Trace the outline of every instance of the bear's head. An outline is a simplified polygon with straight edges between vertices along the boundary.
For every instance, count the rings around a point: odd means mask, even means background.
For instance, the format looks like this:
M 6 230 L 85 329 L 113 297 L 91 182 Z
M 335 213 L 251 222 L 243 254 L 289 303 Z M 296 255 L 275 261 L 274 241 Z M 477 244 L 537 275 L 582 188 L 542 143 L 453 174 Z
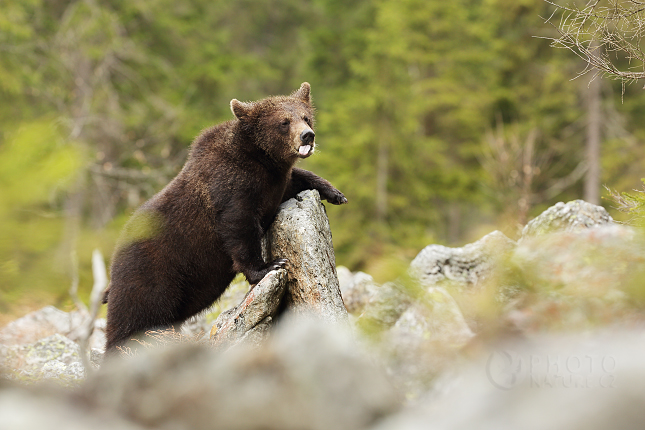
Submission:
M 271 157 L 280 162 L 294 163 L 298 158 L 306 158 L 313 154 L 315 146 L 313 124 L 314 126 L 314 109 L 311 102 L 310 85 L 305 81 L 300 88 L 289 96 L 275 96 L 254 102 L 243 102 L 233 99 L 230 104 L 233 113 L 239 122 L 243 132 L 249 136 L 251 141 L 260 147 Z

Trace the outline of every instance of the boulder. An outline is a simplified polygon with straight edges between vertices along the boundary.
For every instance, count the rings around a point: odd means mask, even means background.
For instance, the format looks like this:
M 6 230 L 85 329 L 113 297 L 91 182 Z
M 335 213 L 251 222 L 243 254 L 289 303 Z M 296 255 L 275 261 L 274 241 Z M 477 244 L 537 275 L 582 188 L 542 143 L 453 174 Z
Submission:
M 438 375 L 452 368 L 457 354 L 475 335 L 470 327 L 477 327 L 476 316 L 469 315 L 467 321 L 462 310 L 447 288 L 454 294 L 460 294 L 461 290 L 472 291 L 472 286 L 478 286 L 477 291 L 486 294 L 483 290 L 484 281 L 497 279 L 497 272 L 515 247 L 516 243 L 496 230 L 476 242 L 460 248 L 453 248 L 437 245 L 429 245 L 419 253 L 410 265 L 408 278 L 378 286 L 366 282 L 365 288 L 356 288 L 354 279 L 343 274 L 347 298 L 354 295 L 361 298 L 357 302 L 368 300 L 355 324 L 362 332 L 377 339 L 376 346 L 390 375 L 402 389 L 408 399 L 417 399 L 433 386 Z M 464 301 L 476 302 L 480 297 L 468 293 Z
M 533 338 L 530 342 L 509 342 L 490 350 L 476 360 L 462 367 L 438 389 L 413 406 L 406 408 L 374 426 L 372 430 L 472 429 L 550 429 L 554 430 L 585 429 L 592 430 L 641 428 L 645 418 L 645 368 L 642 364 L 645 360 L 645 344 L 642 332 L 611 331 L 593 335 L 542 336 Z
M 456 353 L 473 338 L 473 334 L 456 302 L 443 287 L 433 287 L 425 290 L 421 289 L 415 292 L 414 297 L 409 296 L 401 297 L 402 291 L 400 286 L 395 295 L 390 295 L 390 299 L 379 305 L 380 312 L 376 313 L 374 308 L 366 310 L 359 320 L 359 326 L 364 328 L 367 321 L 364 317 L 378 318 L 380 326 L 372 322 L 372 329 L 380 327 L 379 340 L 377 349 L 393 380 L 409 400 L 417 399 L 433 385 L 436 377 L 452 367 Z
M 410 275 L 415 278 L 425 287 L 433 287 L 445 281 L 456 283 L 462 286 L 470 286 L 477 285 L 494 270 L 497 259 L 510 251 L 515 247 L 516 243 L 498 231 L 493 231 L 478 241 L 460 248 L 451 248 L 440 245 L 429 245 L 420 252 L 411 263 L 409 271 Z
M 0 428 L 4 429 L 29 430 L 55 429 L 78 430 L 111 430 L 115 429 L 124 430 L 143 430 L 143 428 L 120 417 L 91 410 L 87 406 L 85 402 L 79 402 L 78 398 L 71 396 L 67 390 L 57 390 L 50 387 L 42 387 L 34 388 L 15 385 L 0 380 Z
M 467 324 L 457 304 L 450 294 L 443 288 L 435 287 L 425 293 L 419 300 L 409 307 L 405 311 L 396 322 L 388 334 L 392 339 L 393 344 L 407 351 L 417 348 L 423 343 L 431 343 L 435 345 L 445 345 L 449 347 L 460 347 L 467 343 L 474 335 Z
M 637 310 L 634 304 L 643 303 L 642 275 L 645 271 L 645 241 L 637 231 L 625 226 L 608 224 L 591 228 L 566 231 L 525 238 L 513 253 L 510 261 L 522 275 L 519 279 L 521 290 L 526 291 L 527 299 L 516 304 L 507 317 L 524 332 L 540 331 L 547 328 L 586 329 L 599 324 L 618 323 L 636 315 Z
M 80 348 L 77 344 L 61 334 L 54 335 L 44 338 L 32 344 L 22 345 L 3 346 L 0 350 L 0 359 L 12 378 L 27 382 L 35 382 L 43 380 L 49 380 L 65 386 L 73 386 L 81 382 L 85 377 L 85 371 L 81 362 Z
M 75 311 L 68 313 L 60 310 L 52 306 L 48 306 L 30 313 L 10 323 L 0 330 L 0 343 L 6 345 L 20 345 L 33 343 L 42 338 L 57 334 L 67 335 L 83 324 L 88 315 L 79 311 Z
M 372 276 L 360 271 L 353 273 L 343 266 L 338 266 L 337 270 L 341 295 L 346 308 L 349 313 L 357 316 L 361 314 L 371 298 L 375 294 L 378 287 L 374 282 Z
M 594 205 L 583 200 L 576 200 L 566 203 L 560 202 L 549 208 L 528 223 L 523 229 L 520 241 L 526 238 L 540 235 L 557 231 L 572 231 L 580 229 L 589 228 L 605 225 L 613 224 L 613 220 L 606 210 L 601 206 Z
M 104 351 L 105 346 L 106 342 L 106 318 L 97 318 L 94 322 L 94 328 L 92 333 L 89 339 L 89 343 L 88 347 L 92 350 Z M 78 342 L 80 339 L 72 337 L 68 335 L 71 339 Z
M 77 342 L 85 331 L 85 325 L 89 318 L 89 313 L 81 311 L 64 312 L 52 306 L 48 306 L 30 313 L 10 323 L 0 330 L 0 344 L 9 345 L 21 345 L 30 344 L 54 334 L 61 334 Z M 105 319 L 96 319 L 95 328 L 89 342 L 91 348 L 103 350 L 105 343 Z
M 398 408 L 399 400 L 382 371 L 363 355 L 349 334 L 316 315 L 311 320 L 301 314 L 284 316 L 272 336 L 253 349 L 245 342 L 223 351 L 195 344 L 179 344 L 160 350 L 141 350 L 137 356 L 105 363 L 101 370 L 90 377 L 82 389 L 82 396 L 97 409 L 117 414 L 147 428 L 233 429 L 345 429 L 360 430 L 368 427 Z
M 363 334 L 373 340 L 373 346 L 393 381 L 409 400 L 417 399 L 432 386 L 437 375 L 451 367 L 456 353 L 474 336 L 458 305 L 451 295 L 442 287 L 423 288 L 412 279 L 412 283 L 391 282 L 376 286 L 364 311 L 356 321 L 356 325 Z
M 375 287 L 374 292 L 371 296 L 363 312 L 357 320 L 357 325 L 367 331 L 388 329 L 394 325 L 405 311 L 414 301 L 403 286 L 394 282 L 389 282 L 379 286 Z

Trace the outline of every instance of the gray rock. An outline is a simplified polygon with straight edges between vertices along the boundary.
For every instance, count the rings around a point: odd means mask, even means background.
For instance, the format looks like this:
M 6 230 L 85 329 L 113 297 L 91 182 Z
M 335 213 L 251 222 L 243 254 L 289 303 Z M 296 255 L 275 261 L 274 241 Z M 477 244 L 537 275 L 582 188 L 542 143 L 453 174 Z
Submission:
M 40 367 L 39 372 L 43 379 L 56 379 L 60 375 L 66 374 L 68 366 L 61 361 L 57 360 L 51 360 L 46 362 Z
M 38 391 L 25 387 L 12 385 L 0 381 L 0 428 L 10 430 L 31 430 L 54 429 L 77 430 L 142 430 L 142 427 L 129 422 L 122 418 L 91 410 L 86 404 L 71 396 L 68 392 L 48 389 L 38 388 Z
M 267 238 L 269 259 L 284 258 L 289 260 L 286 299 L 288 307 L 297 312 L 314 313 L 331 323 L 348 325 L 348 315 L 341 296 L 336 269 L 330 226 L 324 207 L 316 190 L 307 190 L 298 194 L 297 198 L 291 199 L 280 206 L 276 218 L 267 234 Z
M 607 225 L 589 229 L 561 232 L 524 240 L 513 252 L 512 261 L 526 271 L 530 277 L 543 285 L 547 285 L 581 290 L 618 288 L 635 272 L 645 255 L 645 245 L 642 239 L 632 228 L 618 225 Z
M 397 283 L 387 283 L 381 286 L 377 286 L 364 311 L 356 321 L 356 325 L 363 334 L 374 340 L 374 348 L 392 379 L 409 400 L 417 399 L 433 385 L 437 376 L 451 367 L 456 353 L 474 336 L 455 301 L 445 289 L 440 287 L 422 288 L 417 285 L 404 285 Z
M 640 275 L 645 271 L 645 242 L 640 234 L 632 228 L 619 225 L 604 225 L 593 228 L 565 231 L 525 238 L 517 247 L 509 261 L 522 273 L 525 289 L 531 290 L 531 300 L 517 304 L 507 317 L 516 327 L 525 332 L 541 331 L 550 328 L 565 327 L 569 330 L 586 330 L 600 323 L 624 321 L 630 317 L 637 317 L 638 310 L 632 305 L 639 302 L 642 292 Z
M 516 243 L 498 231 L 494 231 L 476 242 L 460 248 L 451 248 L 439 245 L 429 245 L 420 252 L 411 263 L 409 271 L 411 276 L 415 277 L 425 287 L 432 287 L 444 281 L 453 281 L 465 286 L 477 284 L 494 270 L 496 259 L 513 249 Z
M 211 342 L 218 345 L 229 346 L 245 339 L 257 344 L 262 340 L 273 318 L 276 314 L 286 289 L 287 272 L 284 268 L 271 272 L 249 291 L 244 299 L 238 306 L 223 313 L 216 320 L 211 332 Z
M 339 281 L 339 285 L 345 307 L 350 314 L 360 315 L 378 288 L 371 276 L 363 272 L 351 273 L 346 267 L 340 266 L 337 270 Z
M 604 208 L 581 200 L 576 200 L 566 203 L 560 202 L 549 208 L 537 217 L 532 220 L 526 225 L 522 231 L 522 241 L 526 238 L 540 235 L 556 231 L 571 231 L 583 228 L 589 228 L 603 225 L 612 224 L 613 220 Z
M 416 399 L 434 385 L 437 377 L 452 368 L 455 356 L 475 336 L 470 325 L 477 326 L 477 321 L 471 316 L 468 322 L 458 304 L 443 285 L 460 286 L 458 290 L 452 289 L 453 293 L 464 295 L 460 290 L 473 285 L 481 286 L 484 280 L 496 280 L 503 259 L 510 255 L 517 244 L 496 230 L 476 242 L 460 248 L 452 248 L 436 245 L 427 246 L 413 261 L 409 269 L 410 279 L 368 288 L 369 300 L 356 324 L 364 333 L 377 335 L 379 350 L 390 374 L 404 392 L 408 399 Z M 467 299 L 478 300 L 476 296 L 465 294 Z M 345 281 L 349 288 L 351 281 Z
M 456 302 L 444 288 L 434 287 L 425 291 L 421 291 L 414 301 L 400 316 L 391 328 L 383 333 L 380 344 L 381 354 L 390 374 L 409 400 L 417 399 L 433 385 L 436 377 L 452 367 L 455 353 L 471 340 L 474 335 L 465 320 Z
M 2 350 L 2 359 L 4 366 L 14 378 L 27 382 L 35 382 L 46 379 L 54 381 L 63 385 L 74 385 L 79 383 L 85 378 L 85 372 L 81 363 L 80 346 L 63 335 L 56 334 L 27 345 L 15 345 L 7 347 Z
M 469 341 L 474 335 L 467 324 L 456 302 L 444 288 L 434 287 L 413 305 L 408 308 L 397 321 L 390 331 L 388 335 L 392 337 L 392 342 L 398 346 L 408 350 L 426 342 L 460 347 Z
M 645 366 L 645 339 L 642 332 L 610 332 L 605 334 L 582 337 L 578 334 L 567 336 L 553 336 L 533 338 L 530 343 L 506 343 L 462 369 L 443 388 L 414 406 L 401 411 L 375 426 L 372 430 L 479 429 L 550 429 L 555 430 L 584 429 L 593 430 L 642 428 L 645 421 Z
M 62 361 L 54 359 L 45 363 L 36 373 L 37 377 L 43 380 L 53 380 L 62 382 L 62 385 L 74 385 L 83 381 L 86 377 L 86 373 L 83 365 L 79 362 L 73 362 L 68 365 Z M 28 375 L 35 375 L 32 373 L 22 373 Z
M 364 311 L 357 321 L 357 325 L 367 331 L 378 330 L 383 330 L 392 327 L 398 320 L 408 307 L 413 303 L 413 299 L 409 296 L 404 287 L 393 282 L 389 282 L 375 288 Z
M 32 343 L 45 337 L 58 333 L 63 335 L 67 335 L 82 325 L 88 315 L 77 311 L 68 313 L 60 310 L 52 306 L 48 306 L 36 311 L 32 312 L 23 317 L 11 322 L 0 331 L 0 343 L 6 345 L 20 345 Z
M 100 368 L 101 363 L 102 365 L 104 353 L 103 349 L 99 349 L 91 348 L 89 354 L 89 361 L 93 368 L 96 369 Z
M 339 282 L 339 287 L 342 293 L 344 289 L 346 289 L 348 285 L 352 283 L 353 279 L 353 274 L 347 267 L 343 266 L 337 266 L 336 269 L 337 275 Z
M 89 317 L 89 313 L 80 311 L 64 312 L 52 306 L 48 306 L 30 313 L 10 323 L 0 331 L 0 344 L 9 345 L 23 345 L 33 343 L 41 339 L 58 333 L 64 335 L 77 343 L 84 334 Z M 95 327 L 92 335 L 89 340 L 90 347 L 102 350 L 105 344 L 105 318 L 95 320 Z
M 106 333 L 105 335 L 106 327 L 106 318 L 99 318 L 94 321 L 94 328 L 91 336 L 90 336 L 88 348 L 103 351 L 106 343 Z M 77 342 L 81 340 L 73 338 L 68 335 L 71 339 Z
M 106 363 L 83 387 L 83 396 L 102 410 L 130 417 L 135 422 L 148 428 L 234 429 L 347 429 L 358 430 L 368 427 L 398 407 L 398 398 L 382 372 L 363 356 L 349 334 L 319 319 L 311 320 L 286 316 L 267 340 L 254 349 L 244 342 L 220 353 L 200 345 L 183 344 L 160 350 L 141 351 L 138 356 Z

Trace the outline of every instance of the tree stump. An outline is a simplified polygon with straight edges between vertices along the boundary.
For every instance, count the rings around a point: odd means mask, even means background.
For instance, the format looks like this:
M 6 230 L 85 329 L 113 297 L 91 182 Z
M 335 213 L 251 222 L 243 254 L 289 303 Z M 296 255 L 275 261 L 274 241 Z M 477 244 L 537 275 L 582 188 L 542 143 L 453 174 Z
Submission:
M 285 298 L 287 308 L 299 313 L 313 313 L 326 321 L 337 324 L 348 324 L 348 315 L 341 296 L 335 263 L 335 258 L 330 227 L 325 209 L 317 190 L 307 190 L 298 194 L 297 199 L 291 199 L 280 206 L 277 216 L 267 235 L 267 241 L 269 252 L 268 259 L 283 258 L 288 259 L 288 277 Z
M 278 313 L 285 310 L 300 313 L 317 315 L 318 319 L 333 324 L 348 325 L 348 315 L 341 296 L 335 264 L 335 259 L 329 222 L 318 192 L 314 190 L 307 190 L 298 194 L 297 198 L 291 199 L 280 206 L 275 220 L 266 236 L 266 260 L 270 261 L 277 258 L 286 258 L 289 262 L 286 270 L 282 269 L 271 272 L 249 291 L 240 305 L 221 314 L 217 319 L 211 331 L 211 340 L 214 344 L 229 346 L 243 340 L 249 340 L 256 344 L 263 338 Z

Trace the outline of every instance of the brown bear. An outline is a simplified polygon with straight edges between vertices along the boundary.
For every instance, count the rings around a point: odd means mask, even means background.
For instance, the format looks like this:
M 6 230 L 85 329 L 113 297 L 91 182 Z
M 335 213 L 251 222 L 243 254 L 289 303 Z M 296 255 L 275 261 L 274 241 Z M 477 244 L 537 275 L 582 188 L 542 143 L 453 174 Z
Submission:
M 110 353 L 136 334 L 150 329 L 178 324 L 212 305 L 221 295 L 238 272 L 243 273 L 251 284 L 256 284 L 270 271 L 284 266 L 287 262 L 283 258 L 268 263 L 262 260 L 261 240 L 274 218 L 279 205 L 306 189 L 317 189 L 322 197 L 334 205 L 348 202 L 345 196 L 324 179 L 308 171 L 293 167 L 298 159 L 309 157 L 314 151 L 314 110 L 310 97 L 310 85 L 304 82 L 299 89 L 289 96 L 274 96 L 255 102 L 244 103 L 234 99 L 229 103 L 235 119 L 204 130 L 193 142 L 187 162 L 179 174 L 161 191 L 140 207 L 127 223 L 116 247 L 111 268 L 111 282 L 103 300 L 108 304 L 106 353 Z

